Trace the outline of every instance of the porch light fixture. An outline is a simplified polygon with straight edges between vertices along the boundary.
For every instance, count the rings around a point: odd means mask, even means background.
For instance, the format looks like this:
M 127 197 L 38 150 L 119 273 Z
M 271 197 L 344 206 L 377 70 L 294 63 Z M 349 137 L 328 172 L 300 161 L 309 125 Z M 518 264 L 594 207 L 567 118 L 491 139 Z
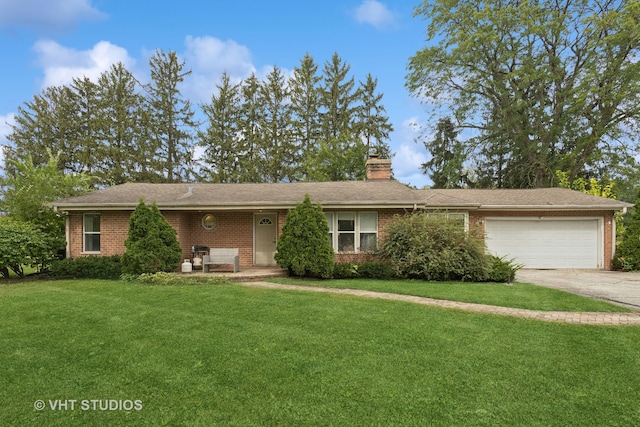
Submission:
M 206 213 L 208 214 L 203 215 L 201 221 L 202 227 L 207 230 L 211 230 L 215 228 L 217 224 L 217 220 L 215 216 L 210 213 Z

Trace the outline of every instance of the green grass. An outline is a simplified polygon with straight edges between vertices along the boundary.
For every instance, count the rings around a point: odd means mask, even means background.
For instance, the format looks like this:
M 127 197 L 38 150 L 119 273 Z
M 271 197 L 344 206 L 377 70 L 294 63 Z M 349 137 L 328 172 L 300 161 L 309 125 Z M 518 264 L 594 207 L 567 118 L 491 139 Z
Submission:
M 26 283 L 0 286 L 0 425 L 93 426 L 116 425 L 182 426 L 249 425 L 349 425 L 582 426 L 640 426 L 640 328 L 558 324 L 442 309 L 401 302 L 339 295 L 251 288 L 234 285 L 152 286 L 93 280 Z M 79 406 L 82 399 L 141 400 L 143 407 L 138 411 L 81 410 Z M 48 400 L 78 399 L 76 410 L 50 410 Z M 32 407 L 36 400 L 43 399 L 48 407 L 39 412 Z
M 441 299 L 544 311 L 610 312 L 628 312 L 633 310 L 606 302 L 583 297 L 563 291 L 525 283 L 514 283 L 509 285 L 498 283 L 438 282 L 403 280 L 350 279 L 332 280 L 318 280 L 299 278 L 272 278 L 267 281 L 278 283 L 337 288 L 344 288 L 385 292 Z

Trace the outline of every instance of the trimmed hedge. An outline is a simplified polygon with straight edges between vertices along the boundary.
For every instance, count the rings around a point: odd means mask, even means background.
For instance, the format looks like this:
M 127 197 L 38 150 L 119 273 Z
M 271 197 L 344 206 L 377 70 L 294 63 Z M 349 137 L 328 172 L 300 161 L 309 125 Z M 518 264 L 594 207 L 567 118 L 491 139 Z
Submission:
M 91 256 L 79 258 L 66 259 L 55 261 L 51 264 L 50 275 L 55 278 L 81 278 L 104 279 L 117 279 L 122 275 L 121 260 L 121 256 Z

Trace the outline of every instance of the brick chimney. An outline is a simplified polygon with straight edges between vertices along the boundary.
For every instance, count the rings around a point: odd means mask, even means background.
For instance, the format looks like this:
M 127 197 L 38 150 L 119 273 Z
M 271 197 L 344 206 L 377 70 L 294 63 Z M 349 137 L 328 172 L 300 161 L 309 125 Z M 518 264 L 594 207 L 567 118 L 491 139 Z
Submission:
M 377 154 L 372 154 L 366 163 L 366 179 L 374 181 L 377 180 L 391 180 L 391 159 L 379 159 Z

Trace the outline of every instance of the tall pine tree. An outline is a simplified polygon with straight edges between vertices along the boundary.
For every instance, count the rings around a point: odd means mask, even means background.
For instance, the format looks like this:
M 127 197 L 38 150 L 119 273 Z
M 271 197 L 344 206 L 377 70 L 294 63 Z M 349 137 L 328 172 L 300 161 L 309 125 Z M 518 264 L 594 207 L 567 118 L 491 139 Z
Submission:
M 229 75 L 225 72 L 221 78 L 221 82 L 217 86 L 217 93 L 212 96 L 210 103 L 201 105 L 202 110 L 206 117 L 206 130 L 198 132 L 198 144 L 205 149 L 202 160 L 203 168 L 200 173 L 204 181 L 226 183 L 239 182 L 241 178 L 241 164 L 242 149 L 239 145 L 238 136 L 241 109 L 240 100 L 240 87 L 231 83 Z
M 189 100 L 184 99 L 180 91 L 179 86 L 192 71 L 184 71 L 185 63 L 179 59 L 176 53 L 172 51 L 166 53 L 158 49 L 150 59 L 151 75 L 152 83 L 146 86 L 147 94 L 147 104 L 150 110 L 150 138 L 149 145 L 155 150 L 154 163 L 154 169 L 159 175 L 159 179 L 165 182 L 178 182 L 188 180 L 193 172 L 192 135 L 197 125 Z
M 321 127 L 319 119 L 320 99 L 320 93 L 319 84 L 322 78 L 317 74 L 318 66 L 308 52 L 301 61 L 299 66 L 294 68 L 292 77 L 289 81 L 290 95 L 291 99 L 292 127 L 293 136 L 299 145 L 299 150 L 297 154 L 296 163 L 301 164 L 298 180 L 305 180 L 309 178 L 310 172 L 305 167 L 305 158 L 314 157 L 318 154 L 319 140 L 321 136 Z

